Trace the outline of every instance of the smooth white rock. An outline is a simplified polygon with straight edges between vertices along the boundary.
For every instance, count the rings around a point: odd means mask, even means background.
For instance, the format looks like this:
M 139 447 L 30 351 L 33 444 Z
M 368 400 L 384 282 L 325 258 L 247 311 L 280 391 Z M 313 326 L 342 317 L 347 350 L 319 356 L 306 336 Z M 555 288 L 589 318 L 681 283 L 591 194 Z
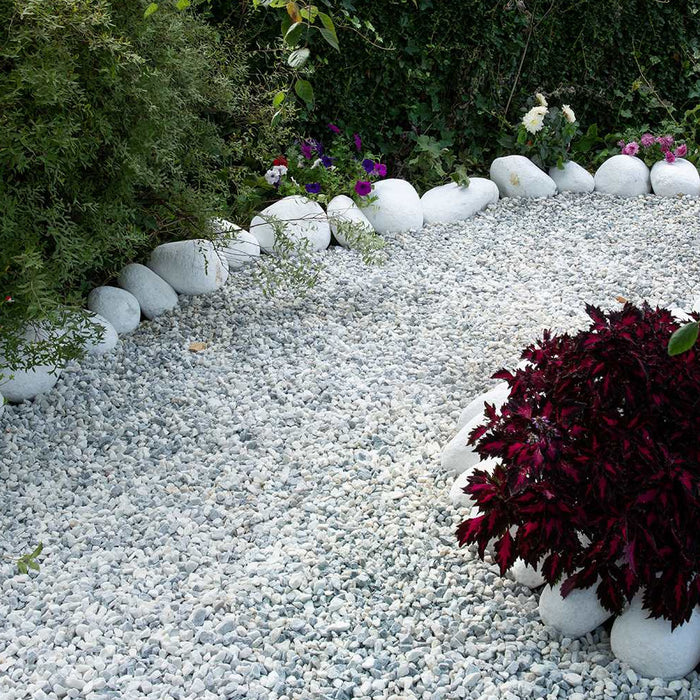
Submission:
M 594 175 L 595 185 L 595 191 L 603 193 L 617 195 L 623 197 L 632 197 L 650 193 L 651 185 L 649 169 L 643 161 L 635 156 L 618 154 L 611 157 L 602 163 Z
M 423 209 L 419 195 L 413 186 L 408 182 L 401 179 L 392 178 L 375 182 L 371 195 L 377 197 L 374 202 L 361 209 L 377 233 L 382 234 L 401 232 L 421 229 L 423 225 Z
M 568 161 L 563 164 L 563 169 L 554 166 L 549 169 L 549 176 L 553 179 L 557 186 L 558 192 L 589 193 L 594 191 L 595 185 L 595 181 L 593 175 L 580 165 L 573 161 Z
M 217 252 L 212 242 L 204 239 L 189 240 L 165 243 L 155 248 L 150 257 L 148 267 L 170 284 L 173 289 L 180 294 L 195 295 L 210 293 L 225 285 L 228 275 L 228 267 L 225 260 Z
M 81 325 L 87 326 L 89 323 L 99 325 L 103 330 L 103 334 L 102 339 L 98 341 L 88 340 L 83 341 L 83 346 L 86 353 L 97 355 L 102 355 L 114 349 L 117 345 L 119 341 L 117 332 L 113 325 L 105 318 L 99 314 L 89 311 L 85 311 L 86 318 Z
M 465 493 L 463 489 L 467 486 L 468 479 L 475 469 L 481 469 L 491 473 L 499 461 L 493 458 L 489 458 L 479 462 L 473 467 L 459 474 L 450 488 L 449 497 L 451 504 L 457 508 L 468 507 L 472 508 L 475 504 L 469 495 Z
M 477 427 L 483 423 L 485 419 L 483 413 L 476 416 L 460 429 L 448 444 L 444 447 L 441 457 L 441 465 L 447 472 L 458 475 L 473 467 L 480 461 L 481 457 L 473 450 L 472 446 L 467 444 L 469 436 L 473 429 Z
M 0 392 L 0 416 L 1 418 L 5 410 L 5 399 Z
M 596 628 L 611 616 L 611 613 L 604 609 L 598 600 L 596 593 L 597 583 L 586 589 L 575 589 L 564 599 L 561 595 L 561 581 L 554 586 L 545 586 L 541 593 L 539 603 L 539 613 L 544 624 L 553 627 L 566 636 L 576 638 L 586 634 Z
M 547 583 L 541 573 L 540 567 L 535 568 L 527 564 L 521 559 L 517 559 L 509 571 L 515 580 L 515 581 L 531 589 L 537 588 Z
M 675 319 L 680 322 L 688 322 L 693 320 L 689 314 L 679 307 L 672 306 L 668 308 Z
M 510 393 L 510 388 L 506 382 L 501 382 L 488 391 L 475 397 L 463 410 L 459 418 L 457 425 L 457 430 L 460 430 L 476 416 L 483 414 L 485 403 L 493 404 L 498 410 L 507 400 Z
M 651 168 L 650 179 L 653 192 L 660 196 L 672 196 L 683 195 L 700 196 L 700 175 L 694 164 L 683 158 L 677 158 L 674 163 L 669 163 L 664 160 L 656 162 Z
M 102 286 L 94 289 L 88 294 L 87 305 L 88 309 L 100 315 L 112 324 L 118 334 L 129 333 L 138 327 L 141 316 L 141 311 L 139 303 L 135 296 L 126 290 L 110 286 Z
M 474 177 L 470 179 L 469 187 L 461 187 L 454 182 L 433 188 L 424 193 L 421 199 L 425 224 L 442 223 L 450 223 L 470 218 L 491 204 L 499 198 L 498 188 L 494 182 L 485 178 Z
M 0 367 L 0 374 L 6 375 L 0 380 L 0 391 L 7 401 L 17 403 L 34 398 L 38 395 L 48 392 L 54 387 L 60 376 L 62 370 L 56 369 L 53 373 L 50 366 L 40 365 L 27 370 L 11 370 Z M 10 374 L 12 378 L 8 378 Z
M 693 611 L 690 620 L 672 631 L 670 622 L 662 619 L 652 619 L 647 617 L 648 613 L 643 609 L 641 596 L 635 596 L 629 608 L 616 618 L 611 631 L 610 640 L 612 651 L 619 660 L 628 664 L 640 675 L 650 678 L 659 677 L 668 679 L 681 678 L 691 672 L 700 661 L 700 613 L 697 608 Z
M 512 155 L 496 158 L 492 163 L 490 169 L 490 178 L 496 183 L 501 197 L 528 197 L 533 198 L 554 196 L 557 192 L 557 186 L 553 179 L 526 157 L 519 155 Z
M 330 227 L 326 214 L 318 203 L 299 195 L 295 195 L 282 198 L 266 208 L 251 220 L 250 231 L 259 243 L 261 249 L 268 253 L 273 253 L 275 248 L 275 231 L 270 219 L 278 221 L 284 225 L 285 235 L 295 242 L 307 241 L 311 249 L 319 251 L 327 248 L 330 243 L 331 233 Z
M 178 295 L 170 284 L 146 266 L 136 263 L 126 265 L 121 271 L 118 280 L 119 286 L 132 294 L 137 300 L 144 316 L 148 319 L 152 319 L 176 307 L 178 302 Z
M 693 300 L 692 307 L 692 311 L 700 313 L 700 295 Z
M 347 248 L 350 246 L 343 232 L 343 228 L 350 225 L 360 227 L 369 233 L 373 233 L 374 229 L 365 215 L 351 198 L 345 195 L 338 195 L 329 202 L 327 208 L 327 214 L 333 236 L 340 245 Z
M 233 223 L 221 218 L 215 218 L 209 222 L 218 239 L 217 248 L 228 263 L 230 269 L 236 269 L 260 257 L 260 246 L 256 237 L 252 234 Z

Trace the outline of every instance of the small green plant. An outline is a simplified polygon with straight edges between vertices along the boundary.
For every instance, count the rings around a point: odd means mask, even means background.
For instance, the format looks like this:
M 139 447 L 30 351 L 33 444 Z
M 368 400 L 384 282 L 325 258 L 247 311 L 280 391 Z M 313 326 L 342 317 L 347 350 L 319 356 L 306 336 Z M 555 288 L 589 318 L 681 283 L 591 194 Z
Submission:
M 39 543 L 35 549 L 31 552 L 20 556 L 17 562 L 17 568 L 20 574 L 27 574 L 29 570 L 39 571 L 40 567 L 37 559 L 41 554 L 43 550 L 43 543 Z
M 463 165 L 459 163 L 457 157 L 452 150 L 453 141 L 450 137 L 439 140 L 428 134 L 414 135 L 414 145 L 412 154 L 407 163 L 407 177 L 421 194 L 432 187 L 444 184 L 448 179 L 464 187 L 469 187 L 469 178 Z
M 335 226 L 337 231 L 336 238 L 342 238 L 350 249 L 357 251 L 359 253 L 364 264 L 369 265 L 382 265 L 386 260 L 385 248 L 386 244 L 383 238 L 373 231 L 368 229 L 360 223 L 340 218 L 331 221 Z

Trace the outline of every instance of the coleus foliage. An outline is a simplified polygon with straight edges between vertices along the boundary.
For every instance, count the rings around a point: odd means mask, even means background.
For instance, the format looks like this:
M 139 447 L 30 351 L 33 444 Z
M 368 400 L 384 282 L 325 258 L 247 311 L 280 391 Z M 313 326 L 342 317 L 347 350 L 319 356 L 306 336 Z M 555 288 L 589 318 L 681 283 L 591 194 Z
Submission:
M 497 457 L 501 462 L 491 474 L 475 469 L 465 489 L 478 505 L 479 515 L 463 522 L 456 531 L 460 544 L 477 543 L 481 558 L 489 541 L 495 540 L 495 556 L 503 574 L 519 557 L 534 567 L 541 563 L 543 575 L 550 585 L 563 578 L 562 594 L 594 585 L 602 606 L 617 613 L 641 588 L 644 606 L 652 616 L 669 619 L 674 627 L 686 620 L 700 600 L 700 347 L 672 358 L 667 352 L 668 338 L 679 326 L 668 310 L 627 304 L 619 311 L 609 313 L 588 305 L 591 327 L 575 335 L 544 333 L 542 339 L 521 354 L 529 365 L 515 371 L 502 370 L 493 376 L 508 382 L 511 395 L 500 411 L 487 405 L 486 422 L 471 433 L 469 441 L 482 458 Z

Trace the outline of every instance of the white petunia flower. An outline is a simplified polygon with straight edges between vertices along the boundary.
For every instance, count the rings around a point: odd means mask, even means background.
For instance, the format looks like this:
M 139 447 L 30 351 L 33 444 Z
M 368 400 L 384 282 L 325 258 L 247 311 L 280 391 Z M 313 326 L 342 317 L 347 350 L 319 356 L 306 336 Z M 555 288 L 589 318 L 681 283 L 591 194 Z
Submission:
M 522 119 L 522 123 L 527 131 L 532 134 L 534 134 L 541 130 L 543 127 L 544 118 L 548 111 L 546 107 L 542 106 L 533 107 Z
M 542 93 L 536 93 L 536 95 L 535 96 L 540 106 L 544 107 L 548 107 L 548 104 L 545 97 Z
M 276 165 L 278 166 L 273 166 L 272 170 L 278 172 L 280 177 L 281 177 L 287 174 L 288 170 L 287 166 L 281 165 Z
M 280 180 L 280 175 L 278 171 L 274 168 L 267 171 L 264 176 L 266 181 L 271 185 L 276 185 Z
M 564 116 L 570 123 L 574 123 L 576 119 L 575 115 L 573 111 L 569 105 L 562 105 L 562 112 Z

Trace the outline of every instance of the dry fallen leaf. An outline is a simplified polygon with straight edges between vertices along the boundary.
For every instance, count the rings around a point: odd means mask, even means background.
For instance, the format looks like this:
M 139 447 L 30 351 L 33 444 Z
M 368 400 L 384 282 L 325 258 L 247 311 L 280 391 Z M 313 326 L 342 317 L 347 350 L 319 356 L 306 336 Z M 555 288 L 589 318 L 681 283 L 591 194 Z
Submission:
M 194 342 L 190 343 L 189 348 L 188 348 L 190 352 L 199 352 L 205 350 L 207 347 L 207 343 L 203 342 Z
M 624 304 L 628 302 L 628 300 L 627 299 L 623 297 L 618 295 L 617 297 L 616 295 L 616 301 L 622 304 Z

